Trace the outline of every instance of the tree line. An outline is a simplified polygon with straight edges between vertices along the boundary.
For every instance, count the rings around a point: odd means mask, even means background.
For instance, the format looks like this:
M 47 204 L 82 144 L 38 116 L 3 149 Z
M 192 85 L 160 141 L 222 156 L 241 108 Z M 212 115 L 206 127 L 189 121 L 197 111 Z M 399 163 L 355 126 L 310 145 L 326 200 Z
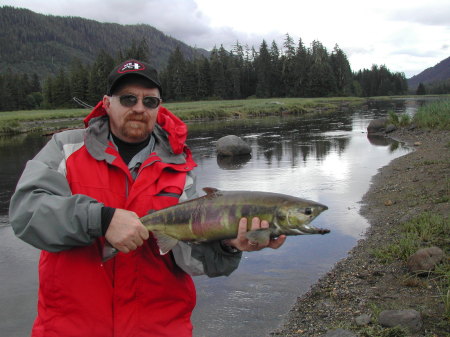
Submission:
M 441 94 L 446 94 L 450 93 L 450 79 L 446 79 L 448 80 L 437 81 L 432 83 L 423 84 L 425 83 L 419 83 L 416 92 L 417 95 L 436 94 L 436 95 Z
M 301 39 L 296 45 L 290 35 L 286 34 L 282 49 L 273 41 L 270 46 L 263 40 L 258 50 L 236 43 L 230 52 L 221 46 L 212 50 L 209 57 L 199 56 L 188 60 L 178 47 L 171 53 L 167 65 L 160 73 L 163 90 L 163 100 L 168 101 L 188 101 L 210 99 L 240 99 L 250 97 L 268 98 L 273 97 L 314 97 L 399 95 L 407 93 L 407 83 L 404 73 L 392 73 L 384 66 L 373 65 L 371 69 L 366 69 L 353 73 L 346 55 L 337 44 L 330 54 L 320 41 L 314 41 L 307 48 Z M 40 83 L 35 74 L 30 77 L 8 71 L 0 75 L 0 110 L 13 110 L 47 108 L 65 108 L 77 106 L 71 98 L 75 97 L 91 105 L 95 105 L 106 92 L 106 78 L 114 65 L 128 58 L 135 58 L 151 63 L 146 40 L 138 42 L 134 41 L 131 47 L 112 56 L 105 51 L 101 51 L 93 64 L 84 63 L 78 59 L 74 59 L 68 69 L 62 69 L 55 75 L 49 76 L 43 80 L 42 88 L 36 84 Z
M 214 48 L 209 59 L 204 57 L 187 60 L 177 48 L 170 56 L 167 67 L 160 73 L 165 90 L 164 99 L 169 101 L 188 100 L 196 100 L 208 98 L 219 99 L 240 99 L 253 96 L 261 98 L 276 97 L 316 97 L 401 95 L 407 92 L 407 82 L 404 73 L 392 73 L 384 66 L 373 65 L 371 69 L 365 69 L 353 74 L 346 53 L 336 45 L 330 54 L 320 41 L 313 41 L 308 49 L 300 38 L 297 46 L 287 33 L 281 51 L 274 40 L 270 46 L 263 40 L 258 50 L 237 43 L 229 52 L 223 46 Z

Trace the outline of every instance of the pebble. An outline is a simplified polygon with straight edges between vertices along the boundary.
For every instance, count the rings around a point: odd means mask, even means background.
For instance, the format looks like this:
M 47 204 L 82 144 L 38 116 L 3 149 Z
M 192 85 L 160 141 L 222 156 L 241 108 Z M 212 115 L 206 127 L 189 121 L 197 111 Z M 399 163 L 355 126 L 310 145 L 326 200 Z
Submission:
M 355 318 L 355 322 L 357 326 L 364 326 L 368 325 L 371 321 L 371 316 L 367 314 L 363 314 Z

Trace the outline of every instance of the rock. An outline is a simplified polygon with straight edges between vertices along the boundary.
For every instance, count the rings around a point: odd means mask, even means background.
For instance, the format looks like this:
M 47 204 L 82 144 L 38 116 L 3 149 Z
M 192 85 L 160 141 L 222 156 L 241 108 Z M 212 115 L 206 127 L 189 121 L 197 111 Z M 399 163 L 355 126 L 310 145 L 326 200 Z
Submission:
M 436 247 L 430 247 L 426 248 L 420 249 L 415 253 L 408 258 L 407 263 L 408 270 L 413 273 L 420 274 L 427 274 L 431 271 L 435 269 L 436 265 L 442 261 L 444 257 L 444 252 L 440 248 Z
M 397 127 L 395 125 L 391 124 L 387 125 L 385 129 L 385 133 L 389 133 L 393 132 L 397 130 Z
M 386 200 L 384 203 L 385 206 L 391 206 L 395 204 L 397 202 L 390 200 Z
M 357 335 L 350 331 L 339 328 L 338 329 L 326 331 L 328 332 L 324 335 L 321 336 L 323 337 L 357 337 Z
M 370 122 L 367 128 L 367 131 L 369 134 L 374 133 L 380 133 L 385 132 L 386 128 L 386 126 L 388 122 L 387 118 L 378 118 L 380 119 L 375 119 Z
M 403 327 L 409 329 L 412 333 L 420 331 L 422 325 L 422 321 L 420 313 L 415 310 L 411 309 L 406 309 L 404 310 L 386 310 L 381 312 L 378 319 L 379 324 L 385 327 L 393 327 L 398 326 Z
M 364 326 L 368 325 L 371 321 L 371 316 L 367 314 L 363 314 L 355 318 L 355 322 L 357 326 Z
M 251 154 L 251 147 L 243 140 L 239 137 L 234 135 L 229 135 L 221 138 L 217 141 L 216 147 L 218 155 L 225 156 L 246 155 Z

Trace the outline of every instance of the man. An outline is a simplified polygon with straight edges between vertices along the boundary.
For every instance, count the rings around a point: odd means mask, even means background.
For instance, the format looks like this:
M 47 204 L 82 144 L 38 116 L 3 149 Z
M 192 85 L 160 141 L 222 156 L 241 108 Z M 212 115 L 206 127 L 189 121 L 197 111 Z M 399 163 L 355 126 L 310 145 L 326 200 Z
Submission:
M 187 127 L 181 120 L 160 105 L 162 89 L 155 70 L 146 63 L 136 60 L 128 60 L 115 68 L 109 76 L 107 94 L 86 118 L 84 130 L 74 130 L 55 134 L 45 147 L 26 166 L 10 203 L 10 222 L 18 237 L 40 249 L 38 313 L 32 332 L 33 337 L 59 337 L 80 336 L 87 337 L 192 336 L 190 317 L 195 304 L 195 289 L 190 275 L 206 274 L 212 276 L 228 275 L 238 267 L 242 251 L 253 251 L 266 247 L 277 248 L 283 244 L 285 237 L 255 246 L 245 238 L 247 222 L 241 218 L 237 239 L 200 245 L 178 244 L 170 254 L 160 255 L 155 240 L 138 219 L 146 213 L 173 205 L 196 195 L 195 182 L 192 171 L 196 165 L 186 144 Z M 121 252 L 107 262 L 102 262 L 102 252 L 106 243 Z M 268 227 L 267 223 L 254 218 L 252 228 Z

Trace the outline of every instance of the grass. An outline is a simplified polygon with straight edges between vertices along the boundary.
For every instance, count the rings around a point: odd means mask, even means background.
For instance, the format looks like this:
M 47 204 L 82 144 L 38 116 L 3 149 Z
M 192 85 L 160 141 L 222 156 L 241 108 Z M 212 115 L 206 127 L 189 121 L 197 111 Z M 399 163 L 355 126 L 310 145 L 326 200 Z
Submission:
M 373 251 L 374 256 L 378 258 L 381 262 L 388 263 L 398 260 L 406 261 L 410 255 L 414 253 L 420 248 L 424 247 L 437 246 L 444 250 L 444 253 L 448 256 L 450 252 L 450 223 L 449 219 L 432 213 L 425 212 L 410 221 L 401 224 L 401 229 L 393 229 L 392 234 L 397 231 L 401 233 L 392 243 L 381 247 Z M 431 272 L 428 278 L 428 282 L 435 282 L 439 290 L 444 307 L 444 312 L 445 316 L 450 322 L 450 264 L 448 259 L 437 266 L 435 270 Z
M 413 118 L 413 123 L 422 128 L 436 129 L 445 130 L 450 130 L 450 99 L 443 99 L 428 103 L 422 106 L 417 112 Z
M 415 115 L 411 118 L 408 114 L 397 114 L 392 110 L 388 110 L 388 122 L 398 127 L 402 127 L 414 124 L 420 128 L 429 129 L 450 130 L 450 99 L 446 98 L 427 103 L 419 108 Z
M 381 262 L 389 263 L 399 259 L 404 261 L 419 248 L 426 246 L 430 246 L 434 245 L 440 247 L 449 249 L 450 245 L 450 224 L 449 220 L 433 213 L 424 212 L 424 213 L 408 222 L 401 224 L 401 228 L 393 230 L 402 233 L 391 244 L 378 248 L 372 252 Z
M 247 118 L 274 115 L 281 115 L 288 114 L 292 115 L 321 114 L 335 112 L 343 106 L 353 106 L 362 105 L 366 100 L 362 98 L 348 97 L 341 97 L 337 98 L 281 98 L 261 99 L 227 100 L 165 103 L 164 106 L 185 121 L 198 120 L 228 119 Z M 62 123 L 63 127 L 67 125 L 67 120 L 74 120 L 68 124 L 82 126 L 81 120 L 89 113 L 89 109 L 63 109 L 61 110 L 42 110 L 14 111 L 0 112 L 0 133 L 14 133 L 25 132 L 40 128 L 48 127 L 46 123 L 55 124 Z
M 396 114 L 393 110 L 389 110 L 388 113 L 388 122 L 396 126 L 406 126 L 410 124 L 411 122 L 411 118 L 409 115 L 405 114 L 399 114 L 401 115 Z

